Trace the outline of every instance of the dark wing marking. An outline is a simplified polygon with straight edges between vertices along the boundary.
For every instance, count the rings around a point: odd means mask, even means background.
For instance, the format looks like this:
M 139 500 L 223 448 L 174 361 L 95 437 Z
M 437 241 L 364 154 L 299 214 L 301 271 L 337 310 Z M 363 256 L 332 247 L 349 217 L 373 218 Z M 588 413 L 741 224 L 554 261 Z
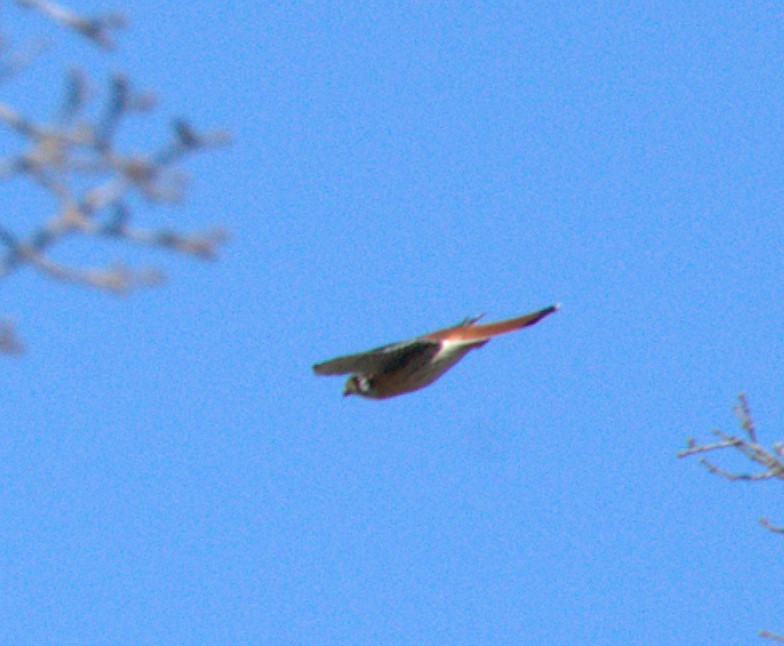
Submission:
M 388 358 L 379 373 L 390 373 L 405 368 L 409 370 L 414 370 L 424 365 L 429 364 L 441 349 L 441 343 L 421 338 L 417 338 L 398 347 L 387 353 Z
M 440 342 L 418 338 L 413 340 L 379 347 L 366 352 L 343 356 L 312 366 L 317 375 L 334 375 L 354 373 L 373 375 L 392 371 L 420 357 L 431 357 L 436 355 L 440 347 Z

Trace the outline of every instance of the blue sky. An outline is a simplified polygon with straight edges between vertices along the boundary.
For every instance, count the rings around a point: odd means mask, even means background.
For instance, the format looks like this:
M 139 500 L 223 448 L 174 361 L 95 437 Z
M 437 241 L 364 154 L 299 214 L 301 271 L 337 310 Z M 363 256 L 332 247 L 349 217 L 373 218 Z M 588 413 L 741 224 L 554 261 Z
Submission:
M 186 3 L 166 1 L 129 3 L 130 27 L 109 57 L 63 37 L 26 77 L 4 85 L 2 100 L 45 117 L 64 63 L 80 59 L 98 80 L 120 69 L 160 95 L 160 111 L 123 132 L 130 150 L 164 134 L 169 115 L 187 114 L 196 125 L 230 129 L 234 145 L 189 161 L 189 199 L 178 208 L 136 208 L 138 222 L 195 229 L 221 223 L 233 236 L 220 261 L 211 264 L 120 246 L 62 248 L 63 257 L 159 264 L 170 274 L 169 285 L 121 299 L 50 281 L 26 269 L 3 281 L 3 313 L 13 316 L 30 349 L 22 359 L 5 359 L 0 485 L 0 640 L 6 643 L 164 643 L 747 644 L 761 627 L 784 632 L 781 539 L 756 525 L 760 515 L 784 523 L 780 485 L 727 483 L 674 456 L 689 435 L 708 440 L 711 427 L 736 431 L 732 409 L 737 392 L 746 390 L 764 441 L 779 440 L 784 423 L 783 322 L 784 10 L 774 2 L 657 3 L 631 7 L 610 3 Z M 312 363 L 434 330 L 483 312 L 493 321 L 556 303 L 564 309 L 535 327 L 495 340 L 425 390 L 381 403 L 341 397 L 342 379 L 313 377 Z M 47 205 L 24 185 L 5 183 L 3 224 L 25 231 Z M 8 8 L 4 30 L 18 38 L 47 29 L 42 21 Z

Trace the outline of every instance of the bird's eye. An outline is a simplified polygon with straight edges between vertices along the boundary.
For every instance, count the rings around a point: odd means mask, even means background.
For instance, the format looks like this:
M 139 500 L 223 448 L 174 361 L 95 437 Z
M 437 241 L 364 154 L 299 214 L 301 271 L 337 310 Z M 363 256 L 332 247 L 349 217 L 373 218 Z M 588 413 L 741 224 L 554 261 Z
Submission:
M 357 384 L 360 392 L 365 393 L 370 392 L 371 388 L 371 382 L 368 378 L 364 376 L 360 376 L 357 380 Z

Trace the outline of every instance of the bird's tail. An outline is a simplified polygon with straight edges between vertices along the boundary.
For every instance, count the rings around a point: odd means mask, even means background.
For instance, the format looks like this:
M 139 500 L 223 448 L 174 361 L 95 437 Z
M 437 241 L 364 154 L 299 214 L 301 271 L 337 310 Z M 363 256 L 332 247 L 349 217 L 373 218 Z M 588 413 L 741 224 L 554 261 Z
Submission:
M 502 321 L 481 325 L 463 325 L 432 333 L 429 337 L 441 339 L 447 338 L 454 341 L 469 341 L 485 339 L 514 331 L 534 324 L 553 313 L 560 308 L 560 304 L 556 304 L 533 313 Z

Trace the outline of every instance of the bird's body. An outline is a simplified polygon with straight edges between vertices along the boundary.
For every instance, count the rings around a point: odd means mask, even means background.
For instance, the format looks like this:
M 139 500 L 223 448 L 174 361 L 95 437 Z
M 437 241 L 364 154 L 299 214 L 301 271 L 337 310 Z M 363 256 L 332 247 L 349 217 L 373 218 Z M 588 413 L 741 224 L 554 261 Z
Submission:
M 532 325 L 559 309 L 558 304 L 531 314 L 490 324 L 476 325 L 480 317 L 466 319 L 458 325 L 421 336 L 408 341 L 386 345 L 366 352 L 340 357 L 314 366 L 315 374 L 324 375 L 351 374 L 345 385 L 344 395 L 357 394 L 367 398 L 384 399 L 420 389 L 435 381 L 473 349 L 483 346 L 493 337 Z

